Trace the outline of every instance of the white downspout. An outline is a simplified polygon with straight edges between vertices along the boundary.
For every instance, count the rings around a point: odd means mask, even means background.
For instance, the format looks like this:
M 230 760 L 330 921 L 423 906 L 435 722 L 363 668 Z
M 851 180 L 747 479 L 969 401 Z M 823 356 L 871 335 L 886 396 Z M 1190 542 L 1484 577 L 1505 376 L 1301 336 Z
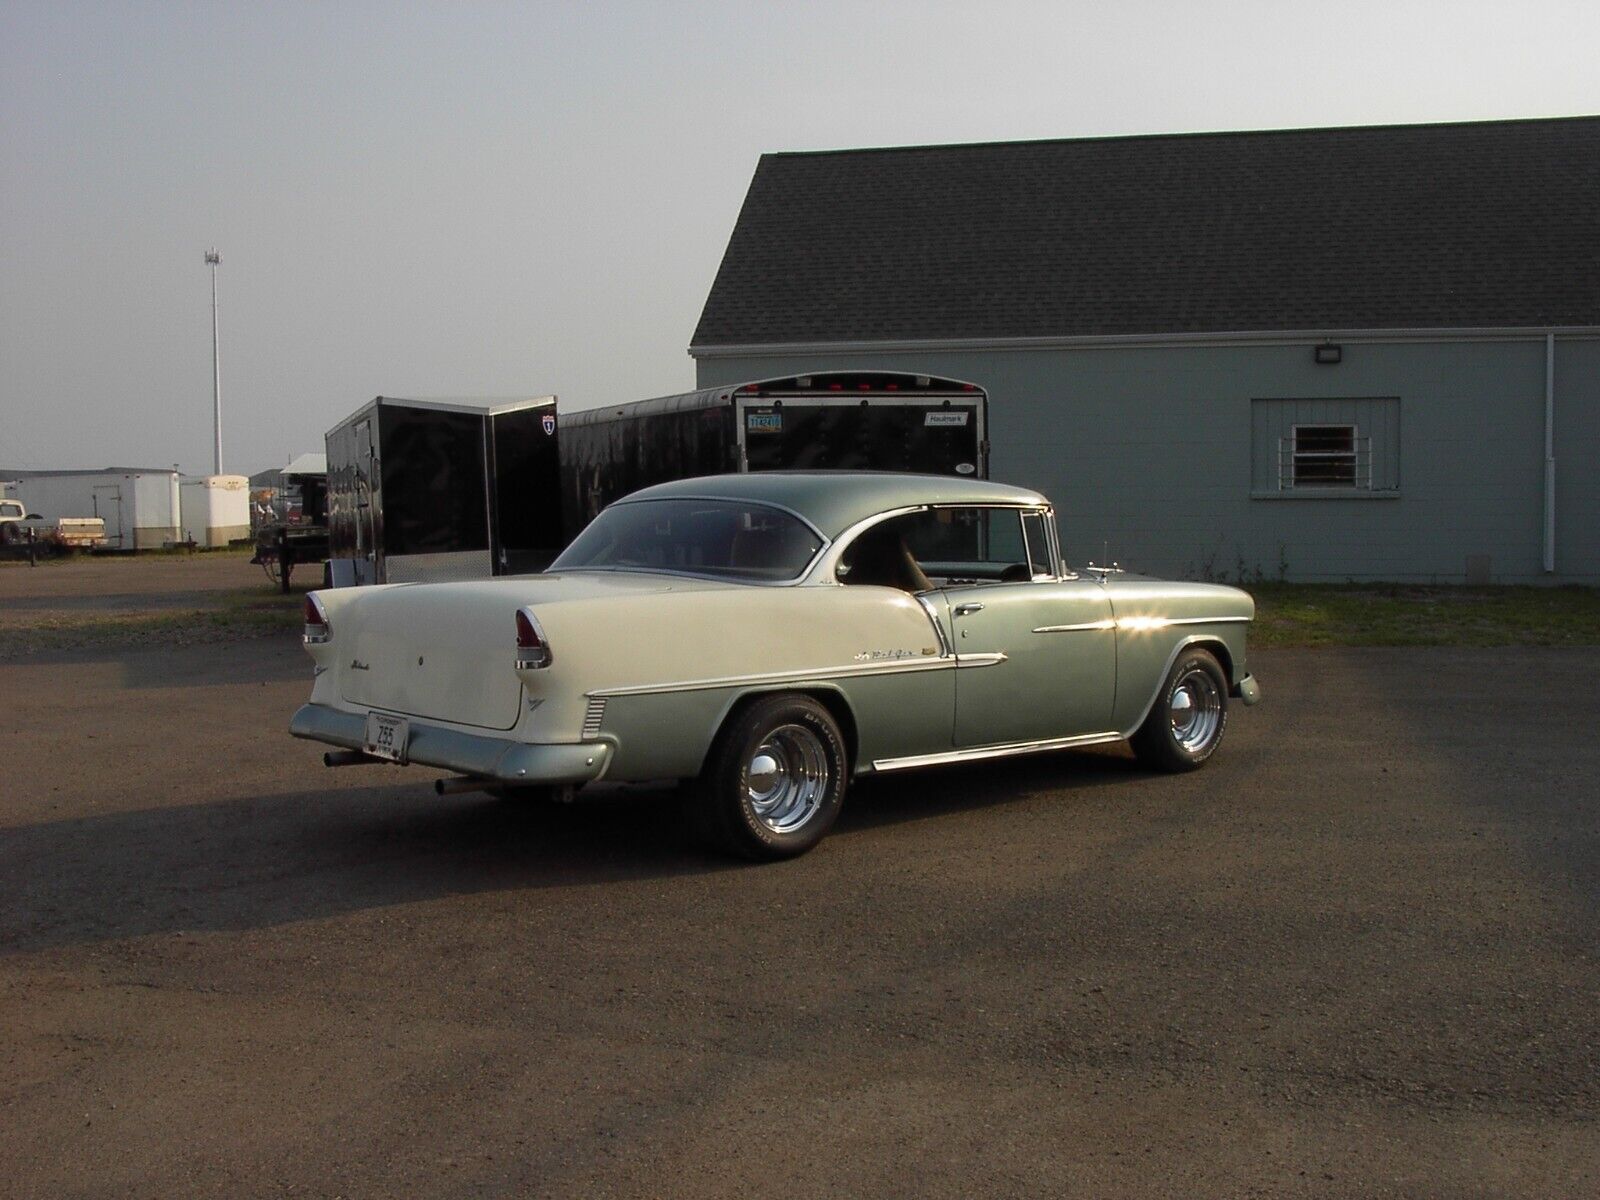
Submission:
M 1556 463 L 1554 453 L 1554 394 L 1555 334 L 1546 334 L 1544 446 L 1544 517 L 1543 570 L 1547 573 L 1555 572 L 1555 477 Z

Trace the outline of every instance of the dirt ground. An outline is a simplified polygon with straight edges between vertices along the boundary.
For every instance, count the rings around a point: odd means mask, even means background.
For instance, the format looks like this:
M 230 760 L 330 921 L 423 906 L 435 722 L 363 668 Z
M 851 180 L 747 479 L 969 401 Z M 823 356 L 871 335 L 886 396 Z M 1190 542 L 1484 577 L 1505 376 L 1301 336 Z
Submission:
M 0 563 L 0 621 L 15 613 L 44 610 L 112 612 L 151 609 L 181 609 L 223 592 L 245 589 L 271 590 L 261 567 L 250 562 L 248 550 L 204 553 L 142 556 L 83 556 L 57 561 L 45 561 L 32 567 L 22 562 Z
M 1232 715 L 1226 744 L 1204 772 L 1151 776 L 1120 752 L 1068 753 L 863 782 L 820 850 L 792 863 L 754 867 L 710 857 L 681 834 L 668 792 L 609 790 L 565 809 L 432 793 L 424 768 L 322 768 L 317 748 L 286 736 L 287 717 L 309 692 L 309 664 L 289 632 L 193 647 L 83 647 L 0 662 L 7 732 L 0 769 L 0 1194 L 8 1196 L 1594 1196 L 1600 1187 L 1600 755 L 1592 727 L 1600 649 L 1267 651 L 1253 660 L 1266 700 Z M 108 595 L 160 593 L 157 568 L 115 563 Z M 15 568 L 0 571 L 0 606 L 17 600 Z

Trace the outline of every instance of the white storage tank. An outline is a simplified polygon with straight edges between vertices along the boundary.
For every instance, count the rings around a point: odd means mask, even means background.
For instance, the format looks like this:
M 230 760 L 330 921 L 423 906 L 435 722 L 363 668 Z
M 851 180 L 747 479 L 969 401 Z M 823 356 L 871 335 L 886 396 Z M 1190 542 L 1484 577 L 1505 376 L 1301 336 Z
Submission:
M 202 548 L 225 548 L 233 540 L 250 538 L 250 512 L 248 478 L 241 475 L 210 475 L 184 478 L 181 484 L 181 522 L 185 540 L 192 541 Z
M 180 531 L 180 488 L 178 471 L 168 469 L 108 468 L 101 470 L 25 473 L 17 482 L 17 492 L 29 511 L 47 519 L 75 517 L 99 517 L 104 521 L 108 548 L 116 550 L 153 550 L 183 540 Z

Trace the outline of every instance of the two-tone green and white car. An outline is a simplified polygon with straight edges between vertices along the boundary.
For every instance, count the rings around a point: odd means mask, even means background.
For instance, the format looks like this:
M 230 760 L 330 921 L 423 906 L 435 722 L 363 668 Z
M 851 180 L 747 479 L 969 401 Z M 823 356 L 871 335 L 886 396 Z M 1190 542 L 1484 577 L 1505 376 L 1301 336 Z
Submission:
M 1260 692 L 1246 668 L 1245 640 L 1254 602 L 1239 589 L 1069 569 L 1062 561 L 1053 510 L 1042 494 L 959 477 L 842 472 L 784 472 L 703 477 L 646 488 L 604 509 L 544 574 L 479 581 L 337 589 L 308 595 L 304 644 L 316 663 L 312 699 L 292 717 L 292 733 L 339 747 L 329 764 L 383 760 L 426 764 L 458 773 L 440 791 L 576 786 L 591 781 L 695 780 L 694 812 L 726 848 L 755 857 L 783 857 L 809 850 L 833 824 L 853 776 L 1126 740 L 1151 767 L 1180 771 L 1203 765 L 1224 737 L 1230 696 L 1254 704 Z

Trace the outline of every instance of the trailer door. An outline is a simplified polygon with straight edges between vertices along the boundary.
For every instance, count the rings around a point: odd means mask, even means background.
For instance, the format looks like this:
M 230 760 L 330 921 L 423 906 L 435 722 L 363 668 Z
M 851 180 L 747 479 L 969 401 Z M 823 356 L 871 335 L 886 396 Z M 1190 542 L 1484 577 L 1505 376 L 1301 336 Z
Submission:
M 363 585 L 382 582 L 378 551 L 379 541 L 377 523 L 378 506 L 376 492 L 380 489 L 378 456 L 373 431 L 373 421 L 370 417 L 356 423 L 354 430 L 356 464 L 353 478 L 356 582 Z
M 92 495 L 93 515 L 104 520 L 107 541 L 114 541 L 118 549 L 136 549 L 131 539 L 125 539 L 122 521 L 122 503 L 120 484 L 94 485 Z
M 491 548 L 494 574 L 523 574 L 543 570 L 564 545 L 556 410 L 553 403 L 490 413 L 487 429 L 488 443 Z
M 979 394 L 952 397 L 875 395 L 867 398 L 845 394 L 834 396 L 739 397 L 739 427 L 745 468 L 752 471 L 782 469 L 857 469 L 986 476 L 983 399 Z

